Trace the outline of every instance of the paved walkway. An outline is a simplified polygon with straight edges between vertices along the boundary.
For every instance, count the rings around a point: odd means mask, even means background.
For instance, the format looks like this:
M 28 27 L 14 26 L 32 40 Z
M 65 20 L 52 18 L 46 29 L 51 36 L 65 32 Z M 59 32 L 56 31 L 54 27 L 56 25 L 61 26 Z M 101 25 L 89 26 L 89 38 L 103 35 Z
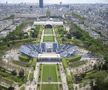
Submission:
M 37 83 L 38 81 L 38 79 L 40 67 L 40 63 L 37 63 L 36 66 L 36 68 L 34 72 L 34 79 Z
M 34 80 L 32 82 L 28 81 L 25 86 L 25 90 L 37 90 L 37 87 L 38 83 L 37 85 L 39 73 L 40 67 L 40 63 L 36 63 L 36 68 L 34 72 Z
M 41 42 L 43 42 L 44 33 L 44 29 L 42 32 L 41 38 Z
M 38 84 L 62 84 L 62 82 L 38 82 Z
M 63 66 L 62 63 L 58 66 L 60 67 L 60 72 L 61 78 L 63 85 L 62 83 L 63 89 L 64 90 L 68 90 L 68 87 L 66 77 L 65 71 Z
M 34 81 L 30 82 L 27 82 L 25 89 L 26 90 L 38 90 L 36 89 L 37 87 L 37 86 Z

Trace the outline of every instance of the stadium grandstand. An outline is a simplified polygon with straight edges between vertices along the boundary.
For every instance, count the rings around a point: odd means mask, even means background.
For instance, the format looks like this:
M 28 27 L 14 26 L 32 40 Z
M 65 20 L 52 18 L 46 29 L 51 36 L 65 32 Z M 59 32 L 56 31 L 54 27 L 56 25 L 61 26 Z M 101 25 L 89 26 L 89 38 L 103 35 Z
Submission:
M 24 54 L 30 57 L 34 58 L 38 58 L 38 61 L 46 61 L 44 62 L 49 61 L 59 61 L 62 59 L 60 58 L 66 57 L 70 57 L 70 56 L 75 54 L 77 50 L 77 47 L 72 45 L 67 44 L 63 45 L 59 45 L 56 39 L 55 31 L 54 30 L 53 26 L 59 25 L 63 25 L 63 22 L 47 21 L 38 21 L 33 23 L 35 24 L 33 25 L 40 25 L 44 26 L 44 28 L 42 32 L 40 44 L 29 44 L 21 46 L 20 50 L 19 50 L 21 54 Z

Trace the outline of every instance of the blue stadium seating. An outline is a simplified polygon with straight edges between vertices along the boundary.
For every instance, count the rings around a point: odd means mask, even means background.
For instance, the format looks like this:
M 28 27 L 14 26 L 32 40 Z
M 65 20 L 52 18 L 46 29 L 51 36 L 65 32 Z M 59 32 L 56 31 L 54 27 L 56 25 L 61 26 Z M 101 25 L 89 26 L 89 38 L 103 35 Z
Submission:
M 46 51 L 46 47 L 45 43 L 41 43 L 41 51 L 44 52 Z
M 58 48 L 58 44 L 57 43 L 53 43 L 53 52 L 56 52 L 57 48 Z
M 46 49 L 46 45 L 45 44 L 47 43 L 42 43 L 37 45 L 33 44 L 24 45 L 20 48 L 20 52 L 27 55 L 31 57 L 38 57 L 38 54 L 48 51 Z M 78 53 L 77 48 L 76 46 L 65 44 L 67 45 L 58 45 L 57 43 L 53 43 L 53 49 L 52 47 L 53 52 L 57 52 L 55 53 L 60 54 L 61 57 L 68 57 L 77 53 Z
M 72 55 L 73 55 L 77 48 L 75 46 L 69 45 L 60 45 L 56 52 L 59 54 L 60 54 L 61 57 L 68 57 Z
M 38 56 L 38 52 L 36 52 L 29 48 L 25 46 L 23 46 L 20 48 L 20 52 L 27 55 L 31 57 L 37 57 Z

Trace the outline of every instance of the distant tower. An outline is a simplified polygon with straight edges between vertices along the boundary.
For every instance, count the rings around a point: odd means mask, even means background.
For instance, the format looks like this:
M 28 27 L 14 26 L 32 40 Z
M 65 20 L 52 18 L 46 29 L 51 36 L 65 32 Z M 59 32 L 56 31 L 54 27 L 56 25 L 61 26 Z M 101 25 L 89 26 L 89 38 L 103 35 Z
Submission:
M 62 5 L 62 2 L 60 2 L 60 5 Z
M 8 4 L 7 0 L 6 3 L 7 4 Z
M 39 0 L 39 7 L 42 8 L 43 8 L 43 0 Z

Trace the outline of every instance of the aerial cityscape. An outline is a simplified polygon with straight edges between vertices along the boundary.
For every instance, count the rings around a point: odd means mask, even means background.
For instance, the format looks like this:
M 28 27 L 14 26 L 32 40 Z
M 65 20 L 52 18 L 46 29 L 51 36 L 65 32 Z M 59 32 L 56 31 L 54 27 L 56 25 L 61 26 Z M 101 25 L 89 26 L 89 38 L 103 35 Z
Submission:
M 108 0 L 80 0 L 79 1 L 75 0 L 18 0 L 2 0 L 0 3 L 0 90 L 108 90 Z

